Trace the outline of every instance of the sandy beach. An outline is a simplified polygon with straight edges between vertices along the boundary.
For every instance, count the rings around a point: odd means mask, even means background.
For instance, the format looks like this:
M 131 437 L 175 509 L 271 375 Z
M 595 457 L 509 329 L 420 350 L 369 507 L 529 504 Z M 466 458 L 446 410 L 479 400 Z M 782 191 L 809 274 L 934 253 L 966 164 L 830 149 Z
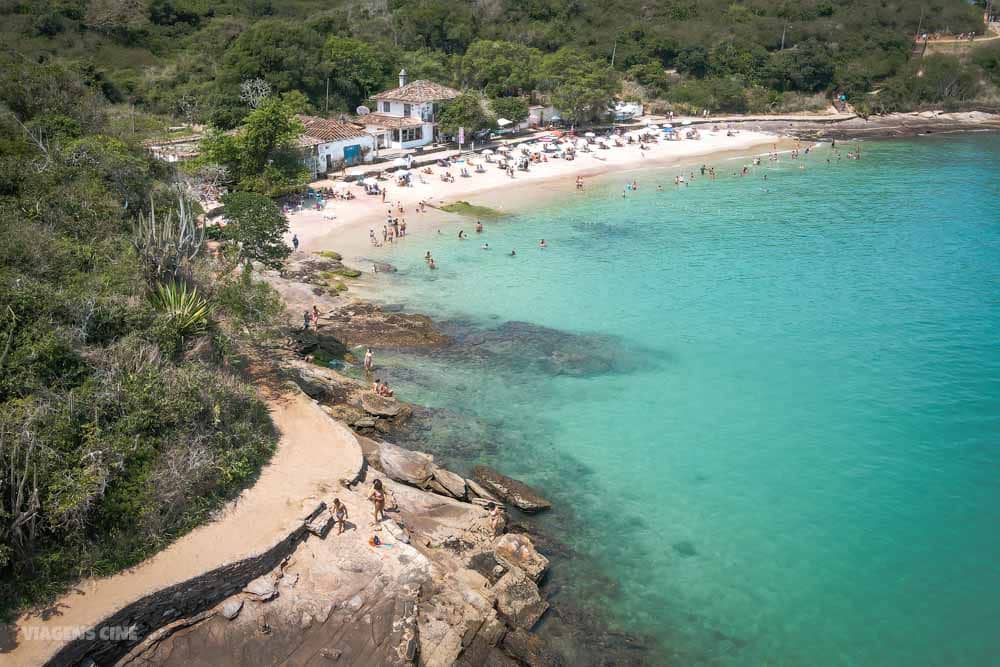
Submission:
M 730 136 L 722 131 L 701 131 L 701 138 L 650 143 L 647 150 L 640 150 L 637 143 L 605 150 L 594 148 L 590 153 L 578 153 L 576 160 L 554 159 L 531 165 L 529 172 L 516 171 L 513 180 L 494 163 L 485 163 L 485 158 L 477 157 L 473 162 L 484 162 L 485 173 L 477 173 L 469 166 L 469 177 L 460 176 L 462 164 L 447 169 L 455 178 L 454 182 L 443 182 L 439 176 L 446 170 L 438 166 L 431 167 L 432 174 L 422 174 L 415 168 L 411 186 L 401 187 L 388 180 L 380 183 L 387 191 L 385 202 L 379 195 L 366 195 L 360 185 L 351 185 L 354 200 L 330 199 L 323 211 L 304 210 L 288 214 L 290 229 L 287 239 L 291 242 L 292 234 L 299 236 L 300 249 L 307 251 L 335 250 L 348 258 L 377 255 L 379 249 L 371 247 L 368 230 L 374 230 L 379 237 L 390 207 L 396 214 L 398 205 L 402 205 L 408 232 L 432 228 L 458 216 L 436 209 L 446 203 L 461 201 L 490 206 L 505 212 L 514 212 L 528 205 L 554 188 L 558 191 L 572 191 L 577 176 L 586 179 L 643 168 L 693 164 L 697 161 L 714 164 L 733 157 L 757 155 L 775 149 L 782 150 L 795 146 L 795 140 L 768 133 L 743 130 Z M 420 201 L 428 204 L 425 213 L 416 212 Z M 319 181 L 314 186 L 332 186 L 332 181 Z M 516 191 L 517 198 L 509 196 Z

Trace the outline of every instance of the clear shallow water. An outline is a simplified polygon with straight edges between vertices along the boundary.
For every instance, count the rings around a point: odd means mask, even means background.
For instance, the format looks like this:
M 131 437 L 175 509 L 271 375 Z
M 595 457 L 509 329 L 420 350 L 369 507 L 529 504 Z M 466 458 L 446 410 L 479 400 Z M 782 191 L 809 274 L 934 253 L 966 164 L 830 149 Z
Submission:
M 483 461 L 540 486 L 561 505 L 550 518 L 595 569 L 559 584 L 610 615 L 615 626 L 656 636 L 655 663 L 755 665 L 974 665 L 992 663 L 1000 653 L 1000 148 L 1000 136 L 978 136 L 864 144 L 863 160 L 826 162 L 829 150 L 759 168 L 745 179 L 727 175 L 744 161 L 716 163 L 721 178 L 675 189 L 672 169 L 634 172 L 641 189 L 622 201 L 622 176 L 558 198 L 541 210 L 489 225 L 484 235 L 459 243 L 455 226 L 439 234 L 416 234 L 384 255 L 401 269 L 389 280 L 385 299 L 457 324 L 462 352 L 431 356 L 381 355 L 382 372 L 406 399 L 445 409 L 475 423 L 466 430 L 447 423 L 426 434 L 440 457 L 459 466 Z M 441 268 L 430 273 L 420 257 L 430 248 Z

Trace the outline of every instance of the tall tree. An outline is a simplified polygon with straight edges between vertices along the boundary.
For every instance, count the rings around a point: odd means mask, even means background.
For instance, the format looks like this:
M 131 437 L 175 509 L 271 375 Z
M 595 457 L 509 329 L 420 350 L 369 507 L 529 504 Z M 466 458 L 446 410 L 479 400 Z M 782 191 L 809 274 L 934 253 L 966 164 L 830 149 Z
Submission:
M 464 128 L 465 132 L 472 132 L 489 126 L 492 120 L 486 113 L 483 107 L 483 101 L 478 95 L 466 93 L 446 103 L 438 116 L 438 121 L 441 131 L 447 134 L 457 134 L 459 127 Z
M 601 115 L 608 107 L 613 97 L 620 89 L 620 81 L 616 72 L 605 62 L 592 59 L 583 51 L 570 47 L 564 47 L 555 53 L 545 57 L 543 64 L 543 75 L 548 87 L 552 90 L 551 101 L 557 108 L 576 122 L 591 120 Z
M 240 189 L 270 195 L 279 195 L 302 185 L 308 176 L 296 141 L 305 128 L 295 116 L 304 101 L 301 95 L 286 95 L 279 98 L 274 96 L 267 98 L 247 116 L 244 124 L 233 132 L 225 133 L 215 130 L 202 143 L 202 161 L 222 165 L 228 170 L 232 183 Z
M 480 40 L 471 44 L 461 60 L 462 80 L 467 85 L 479 89 L 488 96 L 494 97 L 520 95 L 531 92 L 537 82 L 538 73 L 541 62 L 541 52 L 536 49 L 512 42 Z
M 334 36 L 328 39 L 325 46 L 325 57 L 324 66 L 329 75 L 333 88 L 331 92 L 341 99 L 352 109 L 385 86 L 392 73 L 392 64 L 383 50 L 363 41 L 347 37 Z
M 284 243 L 284 236 L 289 230 L 288 221 L 274 202 L 268 197 L 256 193 L 246 192 L 235 192 L 225 195 L 222 199 L 224 213 L 227 223 L 223 230 L 225 239 L 233 243 L 236 248 L 236 261 L 244 266 L 244 276 L 249 276 L 253 262 L 259 262 L 268 268 L 279 269 L 292 250 Z

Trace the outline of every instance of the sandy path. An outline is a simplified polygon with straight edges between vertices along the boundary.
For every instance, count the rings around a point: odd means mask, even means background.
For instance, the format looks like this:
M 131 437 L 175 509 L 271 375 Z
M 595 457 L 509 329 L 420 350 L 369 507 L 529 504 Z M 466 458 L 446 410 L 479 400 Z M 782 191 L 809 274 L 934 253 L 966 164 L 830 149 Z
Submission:
M 20 643 L 9 652 L 0 653 L 0 665 L 40 665 L 64 645 L 62 641 L 24 640 L 24 628 L 35 626 L 50 629 L 61 626 L 91 627 L 107 616 L 147 594 L 267 549 L 289 533 L 319 501 L 326 498 L 342 478 L 355 478 L 362 465 L 361 449 L 353 433 L 345 426 L 329 418 L 318 405 L 297 389 L 269 401 L 272 417 L 281 435 L 277 450 L 255 485 L 228 504 L 218 519 L 189 533 L 155 556 L 133 568 L 112 577 L 81 582 L 42 614 L 25 614 L 16 621 Z

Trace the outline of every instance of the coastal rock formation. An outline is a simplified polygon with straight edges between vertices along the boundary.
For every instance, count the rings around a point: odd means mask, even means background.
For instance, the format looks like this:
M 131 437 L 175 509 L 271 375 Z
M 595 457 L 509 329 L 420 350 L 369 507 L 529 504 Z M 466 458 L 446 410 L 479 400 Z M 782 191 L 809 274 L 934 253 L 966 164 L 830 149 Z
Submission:
M 516 567 L 509 570 L 494 586 L 497 608 L 511 625 L 528 630 L 534 627 L 548 608 L 548 604 L 541 596 L 535 582 L 522 571 Z
M 538 553 L 530 539 L 525 535 L 517 533 L 509 533 L 497 538 L 494 548 L 494 555 L 497 561 L 510 570 L 521 570 L 536 582 L 540 581 L 549 564 L 548 558 Z
M 512 656 L 531 667 L 561 667 L 564 663 L 560 656 L 550 649 L 542 639 L 536 635 L 523 629 L 517 629 L 505 635 L 502 644 L 503 648 Z
M 402 448 L 387 442 L 381 442 L 379 448 L 379 458 L 382 469 L 386 475 L 395 480 L 420 487 L 424 487 L 433 475 L 434 467 L 430 456 Z
M 399 415 L 403 407 L 401 403 L 394 398 L 379 395 L 372 392 L 365 392 L 361 398 L 361 404 L 363 409 L 368 413 L 375 416 L 391 418 Z
M 335 337 L 348 347 L 363 346 L 372 346 L 380 348 L 420 348 L 445 346 L 451 342 L 449 337 L 440 332 L 429 317 L 416 314 L 386 312 L 376 305 L 358 301 L 353 301 L 334 309 L 325 315 L 322 321 L 322 330 Z
M 455 498 L 462 500 L 467 497 L 466 484 L 465 480 L 460 476 L 452 472 L 435 465 L 433 472 L 433 480 L 438 483 L 447 494 Z
M 443 328 L 459 343 L 442 351 L 443 355 L 455 355 L 480 359 L 485 363 L 516 368 L 527 367 L 536 372 L 551 375 L 589 376 L 627 370 L 630 360 L 622 351 L 621 341 L 610 336 L 579 334 L 519 321 L 508 321 L 492 329 L 461 322 L 442 323 Z
M 475 479 L 502 499 L 512 504 L 528 514 L 551 508 L 551 503 L 543 497 L 536 491 L 524 483 L 501 474 L 489 467 L 480 465 L 475 467 L 473 472 Z

